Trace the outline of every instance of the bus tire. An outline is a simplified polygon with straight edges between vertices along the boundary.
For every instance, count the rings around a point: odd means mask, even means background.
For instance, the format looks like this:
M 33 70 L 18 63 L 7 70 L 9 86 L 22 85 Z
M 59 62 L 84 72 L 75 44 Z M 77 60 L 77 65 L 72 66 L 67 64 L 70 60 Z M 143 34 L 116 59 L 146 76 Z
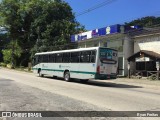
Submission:
M 39 70 L 38 74 L 39 72 L 39 77 L 44 77 L 44 76 L 41 72 L 41 70 Z
M 70 79 L 70 75 L 69 71 L 66 71 L 64 74 L 64 80 L 68 82 L 72 79 Z

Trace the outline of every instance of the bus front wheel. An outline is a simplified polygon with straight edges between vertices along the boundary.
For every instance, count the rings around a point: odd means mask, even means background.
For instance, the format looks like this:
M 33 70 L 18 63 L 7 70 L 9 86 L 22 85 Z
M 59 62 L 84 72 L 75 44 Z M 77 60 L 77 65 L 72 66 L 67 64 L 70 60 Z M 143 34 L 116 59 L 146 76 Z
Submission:
M 70 81 L 70 75 L 69 71 L 66 71 L 64 74 L 64 80 L 68 82 Z

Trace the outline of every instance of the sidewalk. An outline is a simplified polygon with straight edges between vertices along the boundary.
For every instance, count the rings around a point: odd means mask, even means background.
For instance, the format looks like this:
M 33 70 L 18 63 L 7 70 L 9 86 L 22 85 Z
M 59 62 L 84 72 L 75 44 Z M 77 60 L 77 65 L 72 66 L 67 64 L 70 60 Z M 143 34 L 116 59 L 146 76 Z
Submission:
M 131 85 L 140 86 L 146 88 L 150 88 L 160 90 L 160 80 L 155 80 L 141 79 L 136 79 L 122 78 L 117 78 L 117 79 L 113 81 L 109 81 L 111 82 L 120 84 L 124 84 Z

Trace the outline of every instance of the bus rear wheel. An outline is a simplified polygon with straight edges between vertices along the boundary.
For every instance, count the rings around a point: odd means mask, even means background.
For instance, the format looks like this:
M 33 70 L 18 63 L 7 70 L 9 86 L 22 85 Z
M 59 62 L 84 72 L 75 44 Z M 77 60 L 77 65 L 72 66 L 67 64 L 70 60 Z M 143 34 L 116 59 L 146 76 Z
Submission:
M 41 72 L 41 70 L 39 70 L 38 74 L 39 72 L 39 77 L 43 77 L 44 76 Z
M 69 71 L 66 71 L 64 74 L 64 80 L 68 82 L 70 81 L 70 75 Z

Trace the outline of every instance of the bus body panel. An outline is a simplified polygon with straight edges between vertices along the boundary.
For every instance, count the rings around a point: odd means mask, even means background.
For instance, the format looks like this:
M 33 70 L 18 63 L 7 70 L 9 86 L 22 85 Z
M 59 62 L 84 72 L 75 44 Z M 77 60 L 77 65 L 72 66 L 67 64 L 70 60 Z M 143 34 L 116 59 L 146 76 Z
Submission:
M 96 70 L 95 72 L 96 68 L 95 63 L 84 63 L 79 65 L 79 63 L 72 63 L 72 65 L 70 65 L 71 63 L 66 64 L 64 63 L 58 63 L 60 64 L 54 63 L 42 63 L 38 65 L 37 64 L 37 68 L 35 65 L 34 69 L 35 67 L 34 71 L 33 69 L 34 73 L 38 73 L 38 69 L 41 69 L 41 74 L 51 75 L 61 77 L 63 77 L 65 69 L 66 71 L 67 69 L 70 73 L 70 77 L 72 78 L 87 79 L 93 79 L 95 78 Z M 89 69 L 85 70 L 83 69 L 87 67 L 87 68 Z M 77 69 L 78 67 L 79 69 Z M 43 67 L 40 67 L 41 66 Z M 80 65 L 80 68 L 79 67 Z
M 84 79 L 94 79 L 95 78 L 96 70 L 96 64 L 94 63 L 83 63 L 79 65 L 79 72 L 78 70 L 79 77 L 77 78 Z M 86 68 L 88 69 L 85 69 Z
M 92 48 L 86 48 L 82 49 L 70 50 L 51 52 L 49 52 L 39 53 L 35 55 L 40 55 L 64 53 L 71 52 L 69 53 L 76 52 L 91 51 L 96 50 L 95 61 L 94 63 L 88 62 L 90 63 L 81 63 L 83 62 L 75 63 L 70 63 L 72 62 L 66 63 L 43 63 L 45 62 L 39 63 L 33 67 L 33 71 L 34 73 L 38 73 L 38 69 L 42 70 L 41 71 L 41 74 L 43 74 L 60 77 L 64 77 L 64 73 L 66 70 L 70 72 L 70 76 L 71 78 L 86 79 L 108 79 L 115 79 L 117 74 L 117 65 L 118 67 L 117 60 L 118 56 L 112 56 L 109 54 L 117 54 L 117 51 L 112 49 L 106 48 L 96 47 Z M 111 56 L 113 58 L 108 58 Z M 104 54 L 106 55 L 103 55 Z

